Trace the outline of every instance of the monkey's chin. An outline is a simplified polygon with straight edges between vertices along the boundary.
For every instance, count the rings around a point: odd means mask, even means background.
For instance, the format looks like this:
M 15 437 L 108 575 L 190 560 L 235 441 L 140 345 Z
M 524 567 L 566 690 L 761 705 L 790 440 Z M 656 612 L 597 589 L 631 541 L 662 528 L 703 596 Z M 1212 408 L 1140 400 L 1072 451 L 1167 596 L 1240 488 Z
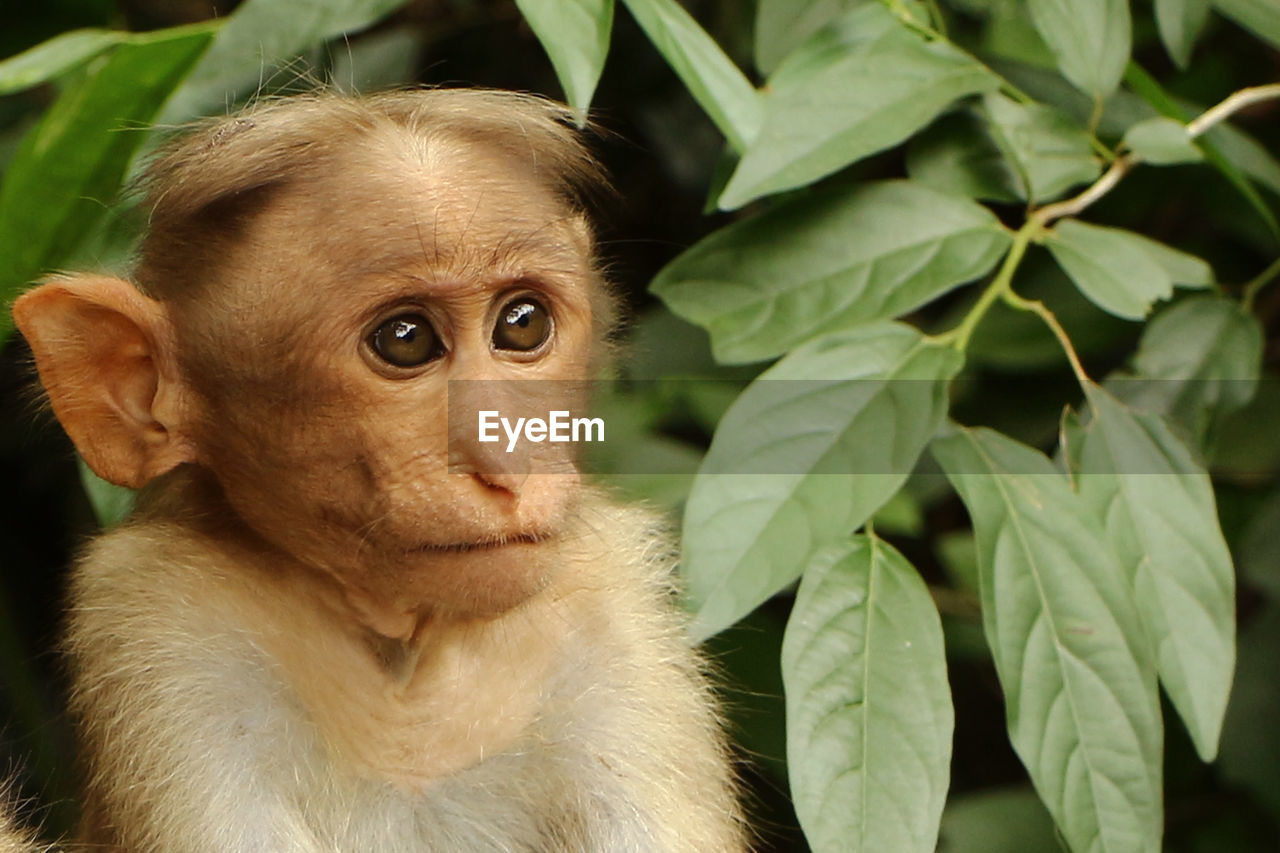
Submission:
M 424 603 L 440 614 L 466 618 L 496 617 L 522 605 L 546 589 L 554 574 L 554 540 L 529 537 L 521 537 L 503 542 L 487 542 L 447 546 L 427 545 L 414 553 L 416 583 L 423 585 Z

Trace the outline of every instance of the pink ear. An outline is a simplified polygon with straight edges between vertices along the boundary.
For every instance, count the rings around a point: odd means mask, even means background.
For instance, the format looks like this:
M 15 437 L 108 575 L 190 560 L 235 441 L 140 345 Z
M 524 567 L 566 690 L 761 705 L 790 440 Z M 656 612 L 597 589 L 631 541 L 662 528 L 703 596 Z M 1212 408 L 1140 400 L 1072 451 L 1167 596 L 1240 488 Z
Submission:
M 159 388 L 176 380 L 165 376 L 158 344 L 167 338 L 167 319 L 162 305 L 140 293 L 131 283 L 110 277 L 83 276 L 54 279 L 22 295 L 12 307 L 16 324 L 31 346 L 41 378 L 55 413 L 88 465 L 105 480 L 134 489 L 191 458 L 190 447 L 181 435 L 175 416 L 158 405 Z

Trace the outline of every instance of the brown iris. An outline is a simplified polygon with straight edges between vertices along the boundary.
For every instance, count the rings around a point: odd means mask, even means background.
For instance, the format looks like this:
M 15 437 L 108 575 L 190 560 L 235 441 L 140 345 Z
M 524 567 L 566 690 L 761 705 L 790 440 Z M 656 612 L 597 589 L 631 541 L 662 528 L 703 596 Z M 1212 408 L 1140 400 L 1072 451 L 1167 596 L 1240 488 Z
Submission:
M 405 368 L 419 366 L 443 355 L 444 347 L 429 320 L 422 315 L 406 313 L 394 317 L 381 324 L 369 337 L 369 346 L 378 357 L 390 365 Z
M 522 296 L 514 299 L 505 304 L 499 313 L 492 335 L 493 344 L 498 349 L 513 351 L 528 352 L 536 349 L 544 343 L 549 336 L 551 328 L 551 319 L 548 310 L 538 301 L 530 297 Z

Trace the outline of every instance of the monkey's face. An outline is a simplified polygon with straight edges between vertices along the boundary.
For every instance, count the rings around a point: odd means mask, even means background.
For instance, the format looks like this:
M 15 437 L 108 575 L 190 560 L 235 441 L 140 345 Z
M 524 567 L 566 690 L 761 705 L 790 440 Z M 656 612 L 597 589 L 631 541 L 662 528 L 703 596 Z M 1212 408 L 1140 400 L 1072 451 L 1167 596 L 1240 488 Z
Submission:
M 335 577 L 376 629 L 392 637 L 406 633 L 425 610 L 484 615 L 514 607 L 539 591 L 555 568 L 551 560 L 572 521 L 579 479 L 568 461 L 506 454 L 506 442 L 480 443 L 475 417 L 449 416 L 450 382 L 493 379 L 496 392 L 483 408 L 522 407 L 521 388 L 542 389 L 586 376 L 593 347 L 592 306 L 599 284 L 591 262 L 589 229 L 529 168 L 512 166 L 500 153 L 441 142 L 429 145 L 389 140 L 352 153 L 322 178 L 283 187 L 254 219 L 245 240 L 216 274 L 217 299 L 175 306 L 172 311 L 183 369 L 193 389 L 198 462 L 214 473 L 236 514 L 265 540 L 305 564 Z

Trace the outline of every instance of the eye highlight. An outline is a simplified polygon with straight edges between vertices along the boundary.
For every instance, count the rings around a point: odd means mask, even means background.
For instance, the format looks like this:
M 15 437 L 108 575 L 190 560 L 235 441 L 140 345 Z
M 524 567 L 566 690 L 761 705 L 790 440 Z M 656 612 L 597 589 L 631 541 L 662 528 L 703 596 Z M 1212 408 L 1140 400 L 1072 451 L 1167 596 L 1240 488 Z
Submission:
M 407 368 L 419 366 L 440 357 L 446 351 L 430 321 L 420 314 L 406 313 L 391 318 L 384 322 L 373 331 L 367 340 L 371 351 L 384 362 L 395 367 Z
M 542 303 L 530 296 L 519 296 L 506 303 L 499 312 L 492 336 L 493 345 L 498 349 L 511 351 L 528 352 L 536 349 L 548 339 L 551 329 L 551 317 L 549 311 Z

